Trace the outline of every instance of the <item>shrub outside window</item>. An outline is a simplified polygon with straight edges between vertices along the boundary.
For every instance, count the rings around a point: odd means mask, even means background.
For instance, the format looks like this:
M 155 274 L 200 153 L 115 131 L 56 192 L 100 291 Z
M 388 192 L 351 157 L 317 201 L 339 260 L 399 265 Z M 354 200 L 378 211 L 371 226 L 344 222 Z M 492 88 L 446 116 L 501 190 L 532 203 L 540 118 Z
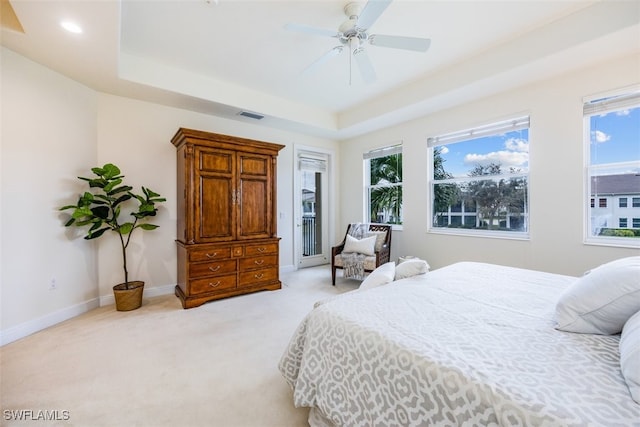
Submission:
M 365 222 L 400 225 L 402 224 L 402 189 L 402 145 L 399 144 L 367 152 L 363 154 L 365 175 L 365 198 Z
M 529 227 L 529 116 L 498 122 L 476 128 L 429 138 L 428 143 L 432 172 L 430 185 L 432 213 L 430 221 L 430 230 L 469 234 L 482 234 L 500 237 L 528 238 Z
M 585 144 L 585 171 L 587 193 L 584 199 L 588 201 L 599 200 L 595 207 L 592 202 L 586 203 L 585 239 L 587 243 L 621 246 L 640 246 L 640 224 L 636 220 L 640 215 L 640 87 L 633 90 L 588 100 L 584 104 Z M 630 224 L 626 218 L 634 216 Z

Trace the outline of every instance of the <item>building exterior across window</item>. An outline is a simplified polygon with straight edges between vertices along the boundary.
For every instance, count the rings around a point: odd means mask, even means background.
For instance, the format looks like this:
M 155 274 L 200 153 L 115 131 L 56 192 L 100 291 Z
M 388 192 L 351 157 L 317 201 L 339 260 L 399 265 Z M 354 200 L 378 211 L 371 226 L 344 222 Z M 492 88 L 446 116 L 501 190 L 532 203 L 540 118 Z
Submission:
M 629 205 L 628 200 L 640 199 L 640 174 L 631 173 L 629 174 L 620 174 L 592 176 L 591 181 L 592 200 L 597 196 L 599 201 L 599 208 L 593 208 L 591 214 L 601 227 L 597 230 L 599 235 L 606 235 L 616 236 L 615 229 L 623 230 L 628 229 L 637 229 L 640 233 L 640 224 L 633 225 L 632 218 L 640 218 L 640 204 L 633 203 Z M 621 236 L 630 233 L 621 233 L 616 233 Z

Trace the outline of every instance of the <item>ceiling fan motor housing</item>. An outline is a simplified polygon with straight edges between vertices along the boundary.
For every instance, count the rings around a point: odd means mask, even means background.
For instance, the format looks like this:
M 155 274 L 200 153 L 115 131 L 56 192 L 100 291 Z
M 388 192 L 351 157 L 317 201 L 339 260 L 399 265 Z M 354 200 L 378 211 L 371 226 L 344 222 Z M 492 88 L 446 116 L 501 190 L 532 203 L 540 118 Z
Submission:
M 344 13 L 349 19 L 345 21 L 339 26 L 338 30 L 340 34 L 340 42 L 350 47 L 352 51 L 358 49 L 363 41 L 367 39 L 366 29 L 357 28 L 357 21 L 363 7 L 361 3 L 357 2 L 350 2 L 344 6 Z

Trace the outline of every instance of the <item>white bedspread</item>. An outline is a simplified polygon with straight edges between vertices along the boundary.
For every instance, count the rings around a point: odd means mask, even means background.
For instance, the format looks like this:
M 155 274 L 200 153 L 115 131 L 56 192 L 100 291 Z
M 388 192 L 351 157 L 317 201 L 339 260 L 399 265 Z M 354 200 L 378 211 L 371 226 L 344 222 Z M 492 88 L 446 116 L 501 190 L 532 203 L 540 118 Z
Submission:
M 338 426 L 605 426 L 640 426 L 640 406 L 633 401 L 620 372 L 618 343 L 619 336 L 581 335 L 554 330 L 554 308 L 560 292 L 576 278 L 534 271 L 477 263 L 459 263 L 442 269 L 373 289 L 344 294 L 313 309 L 299 326 L 279 364 L 280 370 L 292 388 L 296 407 L 314 407 L 313 417 L 321 416 Z

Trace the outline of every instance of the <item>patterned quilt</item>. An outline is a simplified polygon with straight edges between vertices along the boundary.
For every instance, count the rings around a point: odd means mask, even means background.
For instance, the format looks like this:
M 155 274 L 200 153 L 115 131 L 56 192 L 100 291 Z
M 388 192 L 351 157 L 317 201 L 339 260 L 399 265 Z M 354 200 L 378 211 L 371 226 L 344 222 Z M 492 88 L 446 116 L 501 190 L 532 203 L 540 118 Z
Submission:
M 619 337 L 568 333 L 555 330 L 554 312 L 559 293 L 576 278 L 534 271 L 479 263 L 459 263 L 429 273 L 368 290 L 350 292 L 318 305 L 300 324 L 279 364 L 279 369 L 293 390 L 295 406 L 312 408 L 309 420 L 312 425 L 362 426 L 640 426 L 640 406 L 632 400 L 619 370 Z

